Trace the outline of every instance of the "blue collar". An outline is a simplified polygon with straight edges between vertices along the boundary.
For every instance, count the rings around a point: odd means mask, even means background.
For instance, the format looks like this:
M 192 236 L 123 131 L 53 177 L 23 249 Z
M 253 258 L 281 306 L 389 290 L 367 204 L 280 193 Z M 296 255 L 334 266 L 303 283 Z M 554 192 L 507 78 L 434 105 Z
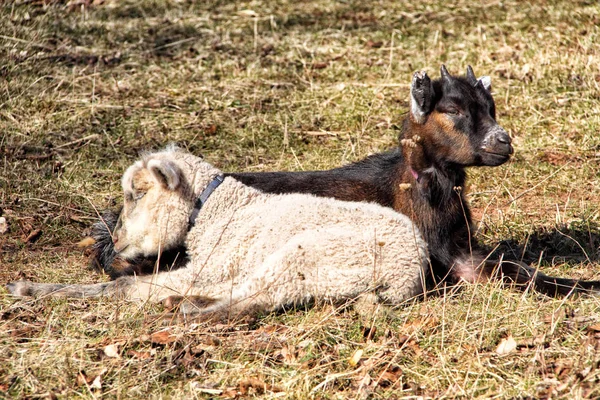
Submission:
M 203 191 L 198 198 L 195 203 L 192 213 L 189 218 L 188 230 L 192 228 L 195 224 L 196 219 L 198 214 L 200 210 L 214 191 L 224 180 L 224 175 L 217 175 L 208 185 Z

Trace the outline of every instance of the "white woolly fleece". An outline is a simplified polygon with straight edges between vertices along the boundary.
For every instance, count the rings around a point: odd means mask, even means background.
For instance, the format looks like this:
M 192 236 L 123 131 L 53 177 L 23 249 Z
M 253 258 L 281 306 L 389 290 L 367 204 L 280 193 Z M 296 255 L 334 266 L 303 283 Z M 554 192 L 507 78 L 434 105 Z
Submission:
M 396 304 L 423 292 L 423 273 L 428 260 L 426 245 L 417 229 L 407 217 L 392 210 L 375 204 L 347 202 L 301 194 L 273 195 L 260 192 L 228 177 L 213 193 L 200 212 L 185 241 L 191 260 L 186 268 L 135 279 L 134 285 L 127 291 L 130 297 L 159 300 L 173 294 L 208 296 L 218 300 L 212 308 L 224 307 L 261 309 L 267 311 L 292 303 L 299 303 L 311 299 L 336 300 L 354 298 L 366 292 L 375 291 L 380 300 Z M 185 152 L 168 150 L 146 156 L 144 162 L 150 165 L 165 159 L 178 166 L 197 196 L 219 170 L 198 158 Z M 179 204 L 164 204 L 171 208 L 171 216 Z M 186 221 L 183 217 L 179 229 L 187 229 Z M 186 206 L 188 212 L 193 202 L 191 198 Z
M 188 231 L 188 220 L 197 197 L 220 171 L 197 157 L 173 148 L 146 155 L 127 170 L 122 180 L 126 198 L 118 240 L 125 251 L 155 252 L 160 249 L 186 244 L 191 261 L 181 269 L 138 277 L 122 277 L 112 282 L 88 285 L 68 285 L 36 283 L 21 281 L 9 284 L 8 289 L 16 295 L 84 297 L 119 296 L 128 299 L 158 301 L 171 296 L 201 296 L 194 304 L 208 317 L 269 311 L 286 305 L 313 300 L 321 301 L 328 300 L 337 301 L 356 298 L 365 294 L 387 303 L 398 304 L 423 292 L 424 273 L 428 260 L 426 245 L 417 229 L 406 216 L 375 204 L 346 202 L 300 194 L 276 195 L 262 193 L 228 177 L 211 195 L 197 216 L 195 225 Z

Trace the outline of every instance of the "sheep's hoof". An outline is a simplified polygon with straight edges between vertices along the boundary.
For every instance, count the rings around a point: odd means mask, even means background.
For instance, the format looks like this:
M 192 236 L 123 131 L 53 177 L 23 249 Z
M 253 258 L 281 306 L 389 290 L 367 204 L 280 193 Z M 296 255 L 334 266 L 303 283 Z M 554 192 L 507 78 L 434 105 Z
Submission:
M 27 281 L 21 280 L 23 281 L 19 281 L 8 283 L 6 287 L 10 293 L 14 296 L 22 297 L 31 296 L 32 290 L 34 283 Z
M 170 296 L 162 301 L 164 307 L 169 311 L 173 310 L 178 309 L 180 313 L 189 314 L 202 312 L 202 310 L 211 305 L 215 303 L 215 299 L 205 296 Z

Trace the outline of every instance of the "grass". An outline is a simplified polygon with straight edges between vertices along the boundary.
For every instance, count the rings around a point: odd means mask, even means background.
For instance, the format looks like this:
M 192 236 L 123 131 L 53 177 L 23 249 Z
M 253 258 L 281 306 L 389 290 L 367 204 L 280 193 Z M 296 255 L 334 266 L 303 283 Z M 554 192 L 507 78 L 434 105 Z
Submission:
M 269 1 L 237 2 L 71 1 L 6 1 L 0 7 L 0 211 L 10 230 L 0 236 L 0 284 L 23 278 L 50 282 L 97 282 L 107 278 L 87 270 L 85 253 L 76 246 L 100 210 L 120 203 L 119 176 L 141 151 L 177 142 L 225 170 L 263 171 L 331 168 L 395 146 L 398 126 L 408 109 L 409 84 L 413 71 L 423 68 L 435 77 L 442 62 L 455 74 L 472 65 L 477 75 L 491 75 L 500 123 L 512 134 L 517 154 L 503 167 L 470 170 L 469 196 L 476 219 L 479 240 L 499 252 L 513 252 L 548 273 L 599 280 L 600 118 L 600 6 L 594 1 L 514 1 L 449 2 Z M 600 303 L 597 298 L 555 299 L 502 289 L 492 284 L 468 286 L 456 293 L 374 313 L 325 305 L 263 317 L 256 325 L 239 327 L 174 324 L 166 327 L 148 317 L 161 309 L 109 300 L 16 300 L 0 292 L 0 397 L 29 398 L 227 398 L 244 397 L 323 398 L 597 398 L 600 394 Z M 497 346 L 507 337 L 516 340 L 516 350 L 498 355 Z

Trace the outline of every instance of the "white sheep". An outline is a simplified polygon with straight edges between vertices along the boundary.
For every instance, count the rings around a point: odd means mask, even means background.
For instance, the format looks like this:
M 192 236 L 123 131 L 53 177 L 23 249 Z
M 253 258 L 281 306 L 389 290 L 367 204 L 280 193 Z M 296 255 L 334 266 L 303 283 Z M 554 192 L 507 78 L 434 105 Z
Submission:
M 129 300 L 160 301 L 172 296 L 195 299 L 191 304 L 200 308 L 199 314 L 213 317 L 236 316 L 277 309 L 286 305 L 304 303 L 311 300 L 340 301 L 356 298 L 367 293 L 375 294 L 380 302 L 397 304 L 424 292 L 424 273 L 428 260 L 426 245 L 416 227 L 407 217 L 387 208 L 368 203 L 353 203 L 301 194 L 276 195 L 263 193 L 229 177 L 223 179 L 220 171 L 198 157 L 173 147 L 162 151 L 148 154 L 127 169 L 122 179 L 124 206 L 114 239 L 116 251 L 126 258 L 152 255 L 185 244 L 190 258 L 186 267 L 146 276 L 122 277 L 112 282 L 87 285 L 60 285 L 19 281 L 8 284 L 10 292 L 18 296 L 40 296 L 44 295 L 76 297 L 118 296 Z

